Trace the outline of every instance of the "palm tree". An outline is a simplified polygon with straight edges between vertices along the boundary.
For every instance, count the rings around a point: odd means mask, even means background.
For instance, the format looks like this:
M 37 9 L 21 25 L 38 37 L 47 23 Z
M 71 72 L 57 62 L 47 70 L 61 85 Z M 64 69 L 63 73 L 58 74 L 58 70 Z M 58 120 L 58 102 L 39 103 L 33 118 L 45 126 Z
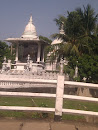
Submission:
M 58 38 L 62 39 L 62 42 L 59 46 L 57 51 L 56 52 L 56 53 L 58 56 L 60 60 L 60 57 L 68 57 L 70 55 L 79 55 L 79 52 L 77 48 L 77 39 L 78 41 L 77 37 L 79 34 L 79 32 L 78 32 L 80 29 L 79 27 L 77 32 L 77 24 L 79 26 L 78 24 L 80 20 L 80 18 L 77 12 L 75 11 L 76 12 L 74 12 L 69 13 L 68 11 L 68 17 L 66 18 L 63 16 L 61 16 L 57 19 L 55 19 L 56 22 L 59 27 L 60 30 L 63 24 L 63 26 L 64 34 L 53 34 L 52 37 L 54 38 Z
M 68 14 L 67 18 L 63 16 L 59 16 L 59 18 L 57 19 L 55 19 L 57 26 L 58 24 L 58 26 L 60 30 L 63 24 L 63 26 L 64 34 L 53 34 L 52 37 L 54 38 L 58 38 L 62 39 L 62 44 L 61 42 L 58 46 L 58 48 L 55 52 L 55 56 L 56 54 L 59 60 L 60 60 L 61 57 L 67 57 L 69 62 L 67 67 L 69 67 L 68 70 L 70 67 L 70 70 L 75 68 L 76 64 L 77 64 L 76 61 L 78 61 L 79 57 L 83 57 L 84 54 L 90 55 L 95 53 L 93 52 L 97 52 L 97 48 L 93 46 L 97 46 L 98 34 L 98 27 L 97 22 L 98 14 L 96 15 L 94 11 L 89 4 L 85 7 L 84 5 L 83 8 L 84 9 L 78 8 L 72 12 L 68 12 Z M 91 45 L 94 44 L 96 45 Z
M 85 8 L 85 6 L 83 6 L 84 10 L 80 9 L 82 8 L 77 8 L 76 10 L 81 17 L 83 25 L 84 33 L 86 35 L 92 35 L 93 32 L 94 34 L 94 29 L 95 29 L 98 16 L 98 13 L 96 16 L 94 10 L 91 6 L 91 5 L 88 4 Z
M 93 10 L 89 4 L 85 7 L 84 5 L 83 7 L 83 11 L 81 8 L 77 8 L 76 10 L 72 12 L 68 12 L 68 14 L 67 18 L 63 16 L 59 16 L 59 18 L 57 19 L 55 19 L 57 26 L 58 24 L 59 29 L 61 29 L 63 23 L 63 26 L 64 34 L 53 34 L 52 37 L 55 38 L 57 37 L 62 39 L 64 41 L 60 44 L 62 45 L 59 45 L 59 49 L 57 50 L 57 54 L 61 55 L 62 54 L 64 56 L 75 55 L 73 56 L 77 55 L 78 56 L 83 54 L 84 53 L 89 53 L 91 52 L 91 48 L 89 48 L 89 46 L 93 41 L 93 36 L 96 25 L 97 20 L 98 16 L 98 15 L 95 15 L 94 8 Z M 62 44 L 65 43 L 67 44 Z
M 92 50 L 89 48 L 89 45 L 92 44 L 94 38 L 94 34 L 96 27 L 97 20 L 98 16 L 98 13 L 96 16 L 94 10 L 94 9 L 90 7 L 92 6 L 88 4 L 85 8 L 85 6 L 83 6 L 83 11 L 81 8 L 77 8 L 76 10 L 79 15 L 80 15 L 82 23 L 82 30 L 83 34 L 81 34 L 79 45 L 78 49 L 83 51 L 83 53 L 87 53 L 85 52 L 90 53 L 91 53 Z

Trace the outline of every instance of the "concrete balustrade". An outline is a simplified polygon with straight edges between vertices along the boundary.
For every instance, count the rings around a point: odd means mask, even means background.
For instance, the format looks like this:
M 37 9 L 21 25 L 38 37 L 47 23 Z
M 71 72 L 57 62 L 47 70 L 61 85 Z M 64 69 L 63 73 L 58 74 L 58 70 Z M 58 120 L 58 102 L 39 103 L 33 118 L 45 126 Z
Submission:
M 0 74 L 0 78 L 5 78 L 6 76 L 7 79 L 12 78 L 22 78 L 20 77 L 25 78 L 26 77 L 27 78 L 31 78 L 36 79 L 34 78 L 41 79 L 53 79 L 51 80 L 57 79 L 57 76 L 58 74 L 54 72 L 40 72 L 40 71 L 36 73 L 29 72 L 29 74 L 27 71 L 15 70 L 11 70 L 9 71 L 8 71 L 2 74 Z

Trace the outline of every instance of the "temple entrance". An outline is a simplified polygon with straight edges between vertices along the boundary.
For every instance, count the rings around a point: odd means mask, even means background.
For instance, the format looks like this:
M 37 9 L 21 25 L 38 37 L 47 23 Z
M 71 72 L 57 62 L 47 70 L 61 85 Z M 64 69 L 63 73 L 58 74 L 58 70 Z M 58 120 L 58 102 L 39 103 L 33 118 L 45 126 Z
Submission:
M 36 63 L 37 59 L 37 55 L 38 45 L 36 44 L 22 43 L 24 44 L 20 44 L 19 47 L 19 61 L 24 62 L 24 63 L 27 62 L 28 53 L 30 55 L 30 59 L 31 59 L 33 63 Z

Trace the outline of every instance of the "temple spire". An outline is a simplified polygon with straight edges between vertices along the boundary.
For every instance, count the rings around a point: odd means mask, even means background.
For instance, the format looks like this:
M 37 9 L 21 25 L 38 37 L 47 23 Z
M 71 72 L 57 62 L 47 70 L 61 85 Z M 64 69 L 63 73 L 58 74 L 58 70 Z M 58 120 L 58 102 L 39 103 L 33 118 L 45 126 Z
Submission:
M 21 37 L 22 38 L 30 38 L 34 40 L 39 40 L 39 37 L 37 36 L 36 29 L 33 23 L 32 16 L 31 14 L 28 24 L 26 26 L 24 31 Z
M 64 28 L 63 30 L 64 26 L 64 22 L 62 22 L 61 29 L 60 30 L 60 34 L 64 34 Z
M 33 23 L 32 16 L 31 14 L 29 22 L 32 23 Z

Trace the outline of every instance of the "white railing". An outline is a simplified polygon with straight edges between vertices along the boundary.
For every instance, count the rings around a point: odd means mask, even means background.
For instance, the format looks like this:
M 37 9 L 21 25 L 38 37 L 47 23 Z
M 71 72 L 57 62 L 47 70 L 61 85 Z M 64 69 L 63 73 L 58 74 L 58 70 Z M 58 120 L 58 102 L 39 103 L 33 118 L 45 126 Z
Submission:
M 6 79 L 16 78 L 20 79 L 21 78 L 28 79 L 26 78 L 37 79 L 48 79 L 57 80 L 58 72 L 53 72 L 41 71 L 39 70 L 38 72 L 34 72 L 34 73 L 30 71 L 22 70 L 10 70 L 6 71 L 2 72 L 4 73 L 0 72 L 0 79 L 3 79 L 8 78 Z M 65 75 L 65 80 L 68 80 L 69 78 L 69 76 L 67 75 Z
M 64 81 L 64 84 L 68 85 L 72 85 L 73 87 L 76 86 L 89 88 L 96 89 L 98 89 L 98 84 L 89 83 L 79 82 L 68 81 Z
M 76 100 L 83 101 L 87 102 L 85 101 L 94 102 L 98 102 L 98 98 L 88 97 L 79 96 L 71 95 L 67 95 L 63 94 L 64 92 L 64 84 L 66 88 L 67 86 L 68 88 L 68 85 L 80 87 L 84 87 L 85 89 L 85 87 L 94 89 L 98 89 L 98 84 L 86 83 L 78 82 L 68 81 L 64 81 L 64 76 L 62 75 L 58 75 L 58 76 L 57 80 L 38 79 L 34 79 L 28 78 L 27 79 L 21 78 L 20 79 L 16 77 L 12 78 L 13 77 L 6 79 L 8 78 L 1 77 L 0 79 L 0 83 L 6 84 L 6 82 L 13 83 L 13 84 L 15 83 L 23 85 L 25 83 L 35 83 L 44 84 L 48 85 L 46 84 L 52 84 L 50 85 L 55 84 L 57 86 L 56 89 L 56 94 L 39 93 L 35 93 L 19 92 L 2 92 L 1 90 L 0 95 L 1 96 L 7 96 L 24 97 L 35 97 L 52 98 L 56 98 L 55 104 L 55 108 L 33 107 L 26 107 L 10 106 L 0 106 L 0 110 L 7 110 L 12 111 L 10 110 L 25 111 L 29 111 L 46 112 L 55 112 L 55 119 L 59 117 L 59 119 L 62 115 L 62 113 L 69 114 L 87 115 L 94 116 L 98 116 L 98 112 L 88 111 L 79 110 L 67 109 L 63 109 L 63 99 Z

